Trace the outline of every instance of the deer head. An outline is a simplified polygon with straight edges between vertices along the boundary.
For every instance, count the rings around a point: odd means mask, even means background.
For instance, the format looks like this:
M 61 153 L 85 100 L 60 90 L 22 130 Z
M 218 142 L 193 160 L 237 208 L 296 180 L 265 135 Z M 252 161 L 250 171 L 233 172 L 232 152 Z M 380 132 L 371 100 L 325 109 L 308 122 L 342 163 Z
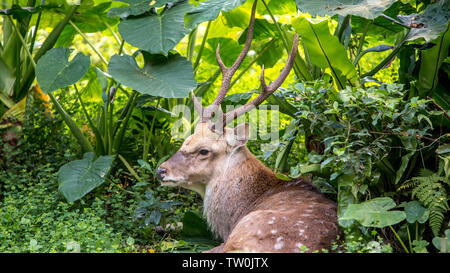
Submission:
M 293 66 L 298 46 L 298 35 L 295 34 L 292 49 L 288 56 L 287 62 L 277 78 L 267 86 L 265 81 L 263 65 L 260 78 L 261 92 L 257 97 L 245 104 L 227 113 L 223 113 L 220 107 L 230 87 L 231 79 L 246 56 L 250 48 L 252 42 L 257 1 L 255 1 L 252 8 L 251 17 L 245 44 L 243 49 L 231 67 L 226 67 L 220 57 L 220 45 L 217 45 L 216 58 L 222 72 L 222 83 L 217 96 L 211 105 L 203 108 L 192 92 L 192 97 L 195 108 L 200 116 L 200 121 L 196 127 L 194 134 L 187 138 L 178 152 L 160 166 L 157 173 L 164 186 L 180 186 L 198 191 L 203 197 L 207 183 L 219 175 L 223 175 L 224 169 L 229 164 L 230 156 L 243 151 L 247 154 L 248 150 L 239 148 L 244 148 L 249 136 L 249 124 L 242 124 L 233 129 L 224 127 L 238 117 L 250 111 L 258 106 L 280 87 L 288 75 Z M 213 117 L 217 117 L 213 123 Z

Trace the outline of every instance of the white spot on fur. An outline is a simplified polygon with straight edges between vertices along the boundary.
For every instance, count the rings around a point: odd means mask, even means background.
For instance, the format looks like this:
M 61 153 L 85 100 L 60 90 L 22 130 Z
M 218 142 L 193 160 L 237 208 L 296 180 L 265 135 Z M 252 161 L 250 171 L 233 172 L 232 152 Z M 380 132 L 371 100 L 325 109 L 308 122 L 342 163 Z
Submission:
M 300 220 L 299 220 L 296 225 L 299 225 L 297 226 L 304 224 L 304 222 Z
M 276 244 L 274 246 L 275 249 L 278 250 L 282 249 L 283 245 L 284 247 L 283 237 L 281 236 L 276 239 Z
M 267 223 L 270 224 L 274 224 L 274 222 L 275 221 L 271 220 Z
M 271 230 L 272 235 L 273 234 L 276 234 L 277 232 L 277 230 Z
M 259 229 L 257 232 L 257 235 L 261 235 L 262 233 L 261 229 L 260 231 Z

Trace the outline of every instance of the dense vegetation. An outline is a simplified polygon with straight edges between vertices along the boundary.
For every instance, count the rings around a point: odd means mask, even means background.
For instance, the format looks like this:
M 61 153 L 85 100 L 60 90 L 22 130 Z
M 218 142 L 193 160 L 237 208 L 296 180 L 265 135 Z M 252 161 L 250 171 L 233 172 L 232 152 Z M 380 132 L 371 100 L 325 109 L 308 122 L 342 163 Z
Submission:
M 206 104 L 216 96 L 221 77 L 214 55 L 219 43 L 224 65 L 230 65 L 238 55 L 244 42 L 253 1 L 121 0 L 2 0 L 0 4 L 0 252 L 148 252 L 201 251 L 220 244 L 210 233 L 202 217 L 200 196 L 188 190 L 161 187 L 155 177 L 156 168 L 176 151 L 197 120 L 189 94 L 192 90 Z M 388 0 L 369 4 L 365 1 L 339 1 L 259 0 L 252 48 L 232 82 L 230 93 L 223 106 L 244 104 L 259 92 L 259 75 L 264 64 L 266 80 L 274 80 L 283 66 L 295 32 L 300 35 L 299 53 L 292 72 L 281 88 L 268 99 L 267 104 L 278 108 L 279 121 L 263 127 L 267 112 L 261 109 L 248 116 L 248 122 L 259 125 L 256 136 L 247 144 L 251 151 L 285 180 L 302 176 L 309 179 L 338 204 L 339 223 L 345 235 L 332 248 L 341 252 L 448 252 L 450 248 L 449 204 L 450 192 L 450 84 L 449 31 L 450 1 Z M 281 137 L 273 141 L 266 135 L 274 133 Z

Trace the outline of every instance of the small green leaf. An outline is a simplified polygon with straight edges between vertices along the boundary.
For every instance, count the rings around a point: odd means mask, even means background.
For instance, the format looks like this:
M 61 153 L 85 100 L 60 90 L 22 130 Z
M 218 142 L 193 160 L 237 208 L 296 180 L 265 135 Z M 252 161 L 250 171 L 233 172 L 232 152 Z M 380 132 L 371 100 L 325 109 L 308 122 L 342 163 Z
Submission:
M 425 208 L 417 201 L 410 201 L 412 202 L 408 202 L 405 206 L 406 219 L 409 223 L 413 223 L 418 222 L 422 224 L 426 222 L 428 219 L 429 215 L 429 211 Z

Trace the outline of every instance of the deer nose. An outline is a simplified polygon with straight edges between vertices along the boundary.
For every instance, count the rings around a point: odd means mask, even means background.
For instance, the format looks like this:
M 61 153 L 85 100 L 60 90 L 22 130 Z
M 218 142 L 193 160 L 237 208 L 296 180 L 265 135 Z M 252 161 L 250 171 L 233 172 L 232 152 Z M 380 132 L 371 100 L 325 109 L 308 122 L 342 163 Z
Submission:
M 160 180 L 164 179 L 166 172 L 167 174 L 167 169 L 163 168 L 157 168 L 156 173 L 157 178 Z

